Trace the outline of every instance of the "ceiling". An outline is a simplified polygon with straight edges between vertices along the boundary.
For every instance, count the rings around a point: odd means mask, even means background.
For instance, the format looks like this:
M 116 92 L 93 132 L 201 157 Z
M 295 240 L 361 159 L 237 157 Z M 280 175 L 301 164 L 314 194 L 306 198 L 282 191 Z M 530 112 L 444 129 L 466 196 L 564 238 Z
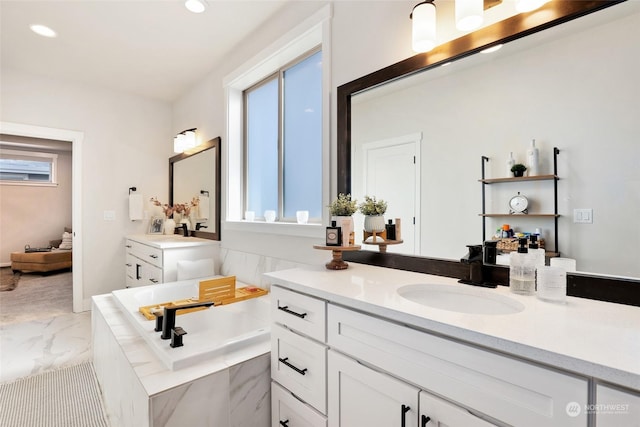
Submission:
M 51 0 L 43 1 L 21 0 L 0 0 L 0 62 L 2 66 L 37 75 L 94 85 L 165 101 L 173 101 L 214 69 L 230 51 L 287 3 L 294 0 L 208 0 L 208 8 L 204 13 L 196 14 L 187 11 L 182 0 Z M 58 33 L 57 38 L 46 38 L 35 34 L 28 27 L 33 24 L 47 25 Z

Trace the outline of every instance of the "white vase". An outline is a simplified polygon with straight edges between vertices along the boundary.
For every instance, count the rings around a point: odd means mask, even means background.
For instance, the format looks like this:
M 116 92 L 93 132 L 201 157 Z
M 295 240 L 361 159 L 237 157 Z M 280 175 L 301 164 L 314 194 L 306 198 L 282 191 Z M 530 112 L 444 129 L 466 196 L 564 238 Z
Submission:
M 350 246 L 350 238 L 351 234 L 354 230 L 354 222 L 352 216 L 333 216 L 332 220 L 335 220 L 337 226 L 341 227 L 342 231 L 342 246 Z
M 374 232 L 379 233 L 384 231 L 385 227 L 384 216 L 380 215 L 366 215 L 364 221 L 364 230 L 371 233 Z
M 169 218 L 165 220 L 164 227 L 164 234 L 169 235 L 173 234 L 175 233 L 176 223 L 174 219 L 170 218 Z

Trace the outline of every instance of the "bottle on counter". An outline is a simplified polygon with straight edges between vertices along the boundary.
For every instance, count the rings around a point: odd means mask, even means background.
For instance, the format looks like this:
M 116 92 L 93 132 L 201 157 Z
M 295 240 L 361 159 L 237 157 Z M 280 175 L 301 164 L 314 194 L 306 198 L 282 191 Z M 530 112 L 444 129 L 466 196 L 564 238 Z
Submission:
M 528 254 L 527 242 L 527 238 L 520 238 L 517 252 L 511 252 L 510 257 L 509 284 L 511 292 L 522 295 L 533 295 L 535 292 L 535 268 L 536 257 L 532 254 Z
M 528 249 L 529 253 L 535 257 L 535 262 L 536 268 L 546 265 L 546 258 L 545 260 L 546 252 L 544 249 L 539 248 L 538 239 L 537 235 L 534 234 L 530 236 L 530 241 Z
M 342 231 L 341 227 L 336 226 L 336 221 L 332 221 L 330 226 L 326 227 L 326 246 L 342 246 Z
M 527 167 L 528 175 L 531 176 L 539 175 L 539 151 L 535 144 L 535 139 L 533 139 L 530 147 L 527 151 Z
M 387 240 L 395 241 L 396 239 L 396 226 L 393 224 L 391 219 L 389 219 L 387 224 L 385 226 Z
M 549 266 L 544 266 L 537 269 L 537 297 L 542 300 L 558 303 L 566 303 L 566 292 L 567 284 L 566 271 L 563 267 Z

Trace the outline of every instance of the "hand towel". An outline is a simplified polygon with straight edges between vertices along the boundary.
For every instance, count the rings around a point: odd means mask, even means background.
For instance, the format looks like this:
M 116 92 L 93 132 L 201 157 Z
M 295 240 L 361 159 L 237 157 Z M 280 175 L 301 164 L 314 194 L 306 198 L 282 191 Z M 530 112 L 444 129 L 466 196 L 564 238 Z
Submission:
M 143 194 L 133 193 L 129 195 L 129 216 L 131 221 L 140 220 L 144 219 L 144 211 Z
M 209 219 L 210 205 L 210 199 L 209 197 L 204 195 L 200 195 L 199 198 L 199 203 L 198 208 L 197 219 L 200 221 L 205 221 Z

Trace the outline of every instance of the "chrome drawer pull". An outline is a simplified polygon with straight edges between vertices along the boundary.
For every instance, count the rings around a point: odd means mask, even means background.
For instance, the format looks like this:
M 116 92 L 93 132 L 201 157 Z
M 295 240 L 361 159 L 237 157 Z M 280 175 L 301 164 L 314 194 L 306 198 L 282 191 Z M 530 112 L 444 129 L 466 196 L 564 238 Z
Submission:
M 308 314 L 306 313 L 298 313 L 288 309 L 288 306 L 286 306 L 282 307 L 278 306 L 278 310 L 280 310 L 298 317 L 303 318 Z
M 288 367 L 294 370 L 300 374 L 302 375 L 306 375 L 307 368 L 301 369 L 295 366 L 288 362 L 288 358 L 279 358 L 279 361 Z

